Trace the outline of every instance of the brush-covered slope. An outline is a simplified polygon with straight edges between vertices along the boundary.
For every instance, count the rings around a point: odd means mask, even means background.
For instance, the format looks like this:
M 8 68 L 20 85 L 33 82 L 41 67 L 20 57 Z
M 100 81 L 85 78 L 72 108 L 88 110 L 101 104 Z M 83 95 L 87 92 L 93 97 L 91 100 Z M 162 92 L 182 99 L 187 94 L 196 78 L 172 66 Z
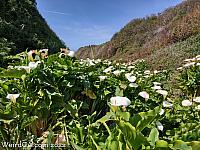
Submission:
M 55 51 L 64 46 L 63 42 L 62 42 L 50 28 L 40 14 L 37 9 L 35 0 L 1 0 L 0 3 L 0 36 L 1 40 L 0 41 L 7 41 L 8 43 L 12 43 L 13 47 L 12 46 L 11 54 L 15 54 L 25 50 L 28 48 L 29 49 L 33 49 L 48 48 L 52 51 Z
M 191 57 L 200 52 L 199 36 L 200 32 L 200 0 L 188 0 L 183 2 L 175 7 L 170 8 L 161 13 L 157 15 L 153 15 L 148 17 L 139 19 L 135 19 L 130 22 L 123 28 L 117 33 L 113 36 L 111 40 L 103 44 L 83 47 L 78 50 L 77 55 L 80 58 L 101 58 L 120 59 L 123 61 L 129 61 L 139 59 L 145 59 L 155 68 L 161 68 L 174 67 L 179 65 L 179 62 L 188 57 Z

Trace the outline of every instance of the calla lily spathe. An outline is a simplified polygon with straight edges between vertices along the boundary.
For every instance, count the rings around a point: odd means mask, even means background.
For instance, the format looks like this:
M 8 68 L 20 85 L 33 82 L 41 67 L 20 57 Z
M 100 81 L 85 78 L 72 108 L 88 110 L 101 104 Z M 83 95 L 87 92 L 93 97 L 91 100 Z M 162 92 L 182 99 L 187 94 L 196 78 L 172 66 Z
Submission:
M 163 101 L 163 107 L 172 107 L 173 105 L 173 104 L 167 101 Z
M 127 97 L 123 97 L 117 96 L 116 97 L 112 97 L 110 100 L 112 106 L 127 106 L 131 104 L 131 102 Z
M 19 94 L 9 94 L 5 97 L 8 99 L 9 99 L 14 103 L 16 103 L 16 99 L 21 95 Z
M 125 74 L 125 76 L 129 81 L 130 82 L 135 82 L 137 78 L 129 73 Z
M 187 106 L 191 106 L 192 104 L 193 103 L 188 100 L 183 100 L 182 102 L 182 106 L 187 107 Z
M 139 97 L 140 96 L 146 99 L 149 99 L 149 94 L 145 91 L 143 91 L 139 93 Z

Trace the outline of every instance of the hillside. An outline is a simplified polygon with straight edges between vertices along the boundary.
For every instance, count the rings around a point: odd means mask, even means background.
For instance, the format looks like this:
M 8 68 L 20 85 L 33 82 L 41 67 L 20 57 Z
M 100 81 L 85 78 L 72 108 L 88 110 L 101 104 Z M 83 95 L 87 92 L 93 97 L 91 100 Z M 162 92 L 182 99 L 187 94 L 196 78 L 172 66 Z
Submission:
M 153 15 L 143 18 L 139 19 L 135 19 L 131 21 L 123 28 L 111 38 L 111 40 L 107 42 L 100 45 L 95 45 L 83 47 L 79 49 L 77 53 L 77 57 L 82 58 L 99 58 L 120 59 L 123 61 L 130 61 L 138 59 L 144 59 L 148 61 L 151 66 L 155 69 L 164 68 L 175 67 L 179 66 L 182 61 L 186 58 L 194 56 L 200 52 L 200 45 L 199 41 L 200 35 L 200 0 L 188 0 L 183 2 L 175 7 L 170 8 L 161 13 L 157 15 Z
M 33 49 L 48 48 L 51 50 L 50 51 L 54 52 L 60 48 L 60 47 L 64 47 L 64 44 L 50 28 L 44 19 L 40 14 L 37 9 L 36 4 L 36 0 L 1 0 L 0 5 L 0 41 L 6 41 L 7 43 L 12 45 L 12 49 L 9 54 L 15 54 L 26 50 L 27 49 Z M 1 47 L 0 47 L 1 49 L 5 49 Z M 0 44 L 1 45 L 6 45 L 4 44 Z

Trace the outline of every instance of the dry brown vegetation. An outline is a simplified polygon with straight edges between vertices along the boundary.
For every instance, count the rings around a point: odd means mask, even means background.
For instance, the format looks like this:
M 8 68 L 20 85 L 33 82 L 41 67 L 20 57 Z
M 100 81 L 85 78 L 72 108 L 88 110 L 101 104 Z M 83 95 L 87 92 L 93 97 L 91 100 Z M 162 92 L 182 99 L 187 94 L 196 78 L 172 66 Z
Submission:
M 106 59 L 104 58 L 115 59 L 121 59 L 124 61 L 131 61 L 137 59 L 146 59 L 150 63 L 153 68 L 159 68 L 174 67 L 179 65 L 179 61 L 182 61 L 184 58 L 193 56 L 200 51 L 199 41 L 200 27 L 200 0 L 187 0 L 180 4 L 175 7 L 170 8 L 159 14 L 139 19 L 134 19 L 123 28 L 117 33 L 113 36 L 111 40 L 107 42 L 100 45 L 96 45 L 88 46 L 80 48 L 76 55 L 80 58 L 99 58 Z

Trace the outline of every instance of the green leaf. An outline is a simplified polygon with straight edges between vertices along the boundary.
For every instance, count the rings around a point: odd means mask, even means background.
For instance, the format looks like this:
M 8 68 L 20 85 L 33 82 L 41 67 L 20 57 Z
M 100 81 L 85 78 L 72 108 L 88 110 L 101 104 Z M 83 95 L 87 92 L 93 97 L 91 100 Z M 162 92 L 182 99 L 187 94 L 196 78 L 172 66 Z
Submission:
M 70 142 L 74 149 L 79 150 L 87 150 L 83 148 L 82 148 L 76 144 L 72 142 Z
M 36 116 L 30 116 L 32 117 L 28 117 L 24 118 L 21 126 L 22 129 L 28 126 L 33 123 L 37 118 L 38 120 L 38 117 Z
M 174 148 L 177 150 L 192 150 L 192 147 L 187 145 L 184 141 L 178 140 L 176 141 L 175 141 L 173 149 Z
M 169 146 L 167 142 L 163 140 L 160 140 L 156 141 L 156 148 L 168 148 L 168 146 Z
M 0 73 L 0 78 L 21 78 L 22 75 L 26 73 L 26 71 L 24 70 L 10 69 L 6 70 L 5 70 Z
M 157 129 L 155 128 L 153 128 L 150 133 L 148 139 L 149 142 L 150 140 L 150 145 L 153 146 L 154 146 L 156 142 L 159 138 L 159 133 Z
M 157 107 L 153 110 L 151 110 L 147 112 L 142 112 L 138 114 L 131 118 L 130 117 L 130 122 L 134 124 L 136 126 L 136 130 L 140 132 L 152 122 L 159 113 L 160 111 L 160 107 Z
M 89 90 L 86 90 L 86 96 L 87 96 L 91 99 L 96 99 L 97 98 L 93 91 Z
M 118 96 L 123 96 L 123 90 L 122 90 L 117 86 L 116 88 L 115 95 Z

